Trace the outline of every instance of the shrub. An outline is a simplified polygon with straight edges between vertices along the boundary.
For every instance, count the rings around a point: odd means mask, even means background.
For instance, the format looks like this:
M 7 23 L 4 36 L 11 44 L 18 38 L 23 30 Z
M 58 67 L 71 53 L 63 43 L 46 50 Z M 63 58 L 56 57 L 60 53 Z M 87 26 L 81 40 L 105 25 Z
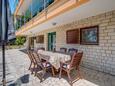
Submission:
M 15 41 L 15 44 L 18 45 L 23 45 L 25 43 L 26 39 L 25 37 L 17 37 Z

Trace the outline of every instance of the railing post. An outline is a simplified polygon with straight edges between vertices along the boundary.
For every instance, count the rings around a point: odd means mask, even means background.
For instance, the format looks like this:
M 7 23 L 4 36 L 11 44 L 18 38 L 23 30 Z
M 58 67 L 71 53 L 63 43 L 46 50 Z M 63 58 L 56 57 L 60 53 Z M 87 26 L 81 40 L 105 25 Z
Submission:
M 32 4 L 32 0 L 31 1 L 31 19 L 32 17 L 32 9 L 33 11 L 32 7 L 33 5 Z
M 24 18 L 24 25 L 25 23 L 25 14 L 23 14 Z
M 46 4 L 46 0 L 44 0 L 44 5 L 45 17 L 47 20 L 47 11 Z
M 20 28 L 21 26 L 21 16 L 20 18 Z

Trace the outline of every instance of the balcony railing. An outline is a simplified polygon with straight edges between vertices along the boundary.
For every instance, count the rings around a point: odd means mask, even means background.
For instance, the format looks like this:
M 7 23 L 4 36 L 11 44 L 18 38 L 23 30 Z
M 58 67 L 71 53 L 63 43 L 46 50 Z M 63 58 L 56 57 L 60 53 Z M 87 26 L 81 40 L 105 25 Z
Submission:
M 28 22 L 34 17 L 42 12 L 43 10 L 48 8 L 50 4 L 51 5 L 55 0 L 32 0 L 32 4 L 30 5 L 28 9 L 24 14 L 25 15 L 23 15 L 18 18 L 17 19 L 16 25 L 16 29 L 18 29 Z M 44 2 L 45 1 L 47 2 Z
M 19 0 L 12 0 L 13 2 L 12 1 L 13 4 L 13 8 L 12 6 L 13 12 L 14 13 L 19 2 Z

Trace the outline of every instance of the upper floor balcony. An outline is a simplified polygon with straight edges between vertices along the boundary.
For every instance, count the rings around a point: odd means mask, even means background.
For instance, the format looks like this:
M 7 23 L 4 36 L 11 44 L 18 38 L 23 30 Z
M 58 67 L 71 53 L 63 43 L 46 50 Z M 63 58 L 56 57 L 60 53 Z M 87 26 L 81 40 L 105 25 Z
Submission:
M 55 2 L 59 0 L 31 0 L 31 3 L 28 3 L 28 6 L 24 6 L 26 7 L 26 9 L 24 12 L 25 7 L 24 9 L 20 9 L 20 11 L 14 14 L 16 14 L 15 17 L 16 15 L 16 19 L 15 23 L 16 29 L 22 28 L 21 27 L 32 19 L 34 19 L 32 18 L 38 15 L 40 15 L 40 12 L 41 14 L 44 10 L 45 11 L 45 13 L 49 6 L 50 6 Z
M 27 10 L 20 15 L 17 16 L 15 24 L 16 28 L 18 31 L 16 32 L 16 36 L 17 35 L 25 31 L 38 25 L 44 23 L 42 22 L 48 21 L 48 20 L 53 18 L 69 10 L 79 6 L 89 1 L 90 0 L 32 0 L 31 4 L 29 5 Z

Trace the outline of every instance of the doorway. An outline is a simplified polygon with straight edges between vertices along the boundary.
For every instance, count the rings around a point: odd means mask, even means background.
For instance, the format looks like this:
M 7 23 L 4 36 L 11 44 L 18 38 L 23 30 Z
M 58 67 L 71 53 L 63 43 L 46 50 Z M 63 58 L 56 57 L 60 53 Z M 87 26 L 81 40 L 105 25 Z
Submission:
M 48 50 L 51 51 L 55 51 L 56 47 L 56 32 L 51 32 L 53 33 L 48 33 Z

